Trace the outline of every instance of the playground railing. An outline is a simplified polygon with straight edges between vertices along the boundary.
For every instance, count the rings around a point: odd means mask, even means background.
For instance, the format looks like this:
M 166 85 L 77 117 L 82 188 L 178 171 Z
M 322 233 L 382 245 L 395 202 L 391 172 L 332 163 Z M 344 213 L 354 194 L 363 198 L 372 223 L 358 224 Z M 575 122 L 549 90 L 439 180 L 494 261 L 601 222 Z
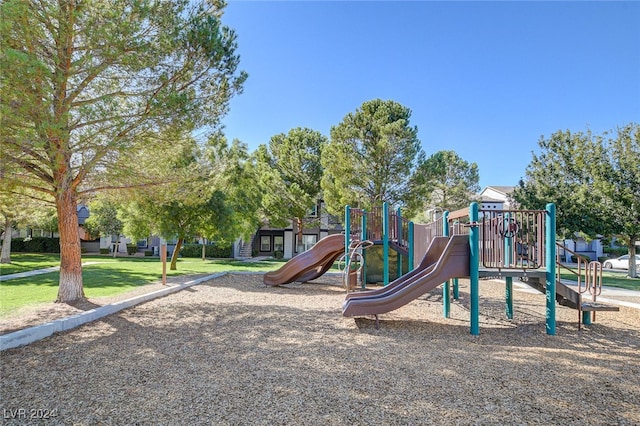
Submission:
M 556 260 L 557 270 L 557 279 L 560 280 L 560 276 L 561 270 L 567 271 L 574 275 L 580 293 L 588 293 L 592 295 L 594 302 L 596 296 L 600 295 L 602 290 L 602 265 L 597 261 L 591 261 L 587 258 L 576 253 L 560 243 L 556 243 L 557 247 L 569 253 L 575 257 L 577 266 L 573 268 L 561 262 L 560 257 L 561 250 L 557 250 Z
M 350 234 L 352 240 L 359 240 L 363 239 L 362 236 L 362 223 L 365 212 L 361 209 L 355 208 L 351 208 L 350 211 L 349 224 L 350 222 Z
M 449 235 L 460 235 L 468 234 L 471 226 L 479 227 L 480 255 L 481 265 L 486 268 L 509 269 L 536 269 L 545 267 L 545 232 L 546 210 L 479 210 L 479 223 L 469 224 L 469 209 L 462 209 L 448 214 Z
M 409 243 L 409 220 L 396 214 L 390 214 L 389 221 L 389 239 L 394 242 L 401 247 L 408 247 Z
M 493 268 L 524 269 L 535 269 L 545 267 L 545 231 L 546 211 L 542 210 L 480 210 L 480 229 L 481 259 L 484 267 Z
M 383 211 L 383 207 L 374 207 L 371 211 L 367 211 L 366 215 L 367 227 L 367 234 L 365 239 L 373 241 L 380 241 L 382 238 L 382 225 L 383 221 L 382 219 Z

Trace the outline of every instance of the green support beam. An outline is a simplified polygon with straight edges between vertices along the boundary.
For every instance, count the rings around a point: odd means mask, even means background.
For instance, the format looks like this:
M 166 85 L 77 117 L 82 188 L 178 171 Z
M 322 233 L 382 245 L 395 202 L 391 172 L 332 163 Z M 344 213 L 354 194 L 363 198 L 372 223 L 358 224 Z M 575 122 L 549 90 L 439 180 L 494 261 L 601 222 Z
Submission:
M 383 202 L 383 216 L 382 220 L 383 232 L 383 283 L 385 286 L 389 284 L 389 213 L 388 206 L 387 202 Z
M 555 242 L 556 230 L 556 207 L 552 202 L 546 205 L 546 233 L 545 231 L 546 257 L 546 330 L 548 335 L 556 335 L 556 305 L 555 301 L 556 291 L 556 246 Z
M 470 254 L 470 331 L 472 335 L 479 335 L 479 263 L 480 259 L 479 248 L 479 226 L 478 228 L 479 213 L 478 204 L 474 202 L 470 204 L 470 230 L 469 234 Z
M 443 285 L 443 315 L 446 319 L 450 317 L 451 293 L 450 284 L 450 280 L 447 280 Z M 443 236 L 449 237 L 448 219 L 449 213 L 448 211 L 445 211 L 442 218 L 443 226 Z

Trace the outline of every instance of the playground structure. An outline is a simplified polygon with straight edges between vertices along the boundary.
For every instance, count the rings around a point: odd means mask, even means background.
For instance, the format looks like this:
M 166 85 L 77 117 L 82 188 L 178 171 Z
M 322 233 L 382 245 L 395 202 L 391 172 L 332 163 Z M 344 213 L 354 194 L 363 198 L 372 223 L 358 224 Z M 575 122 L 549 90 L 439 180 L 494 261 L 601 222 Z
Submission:
M 580 258 L 577 274 L 578 285 L 576 290 L 560 281 L 559 267 L 564 267 L 556 257 L 555 226 L 555 204 L 548 204 L 545 210 L 480 210 L 475 202 L 468 208 L 453 212 L 444 212 L 441 223 L 435 222 L 427 226 L 426 239 L 432 242 L 420 265 L 408 275 L 399 278 L 381 290 L 369 291 L 348 295 L 343 304 L 343 316 L 372 315 L 378 315 L 398 308 L 443 283 L 443 309 L 445 317 L 449 317 L 451 298 L 458 299 L 458 278 L 468 277 L 470 281 L 470 334 L 479 335 L 479 278 L 505 278 L 505 313 L 508 319 L 513 319 L 513 277 L 525 279 L 536 288 L 546 294 L 546 332 L 553 336 L 556 332 L 556 303 L 576 309 L 578 313 L 578 323 L 590 324 L 597 311 L 618 311 L 617 307 L 595 302 L 602 289 L 601 284 L 602 268 L 599 262 L 586 262 L 585 258 Z M 458 250 L 433 248 L 433 243 L 444 237 L 448 240 L 447 247 L 455 246 Z M 407 240 L 413 242 L 413 228 Z M 584 300 L 583 295 L 588 293 L 592 300 Z M 468 252 L 468 257 L 464 250 L 465 245 Z
M 401 216 L 400 210 L 390 213 L 387 204 L 368 212 L 345 206 L 345 234 L 331 235 L 319 241 L 312 249 L 293 258 L 277 271 L 265 274 L 264 281 L 266 285 L 278 285 L 296 281 L 308 281 L 323 275 L 339 257 L 344 260 L 344 284 L 348 292 L 343 305 L 343 316 L 375 315 L 377 324 L 379 314 L 387 313 L 400 307 L 443 284 L 443 310 L 445 318 L 450 316 L 451 299 L 458 299 L 458 278 L 470 278 L 470 333 L 479 335 L 479 283 L 481 278 L 499 278 L 505 280 L 505 316 L 513 320 L 513 278 L 519 278 L 546 295 L 546 333 L 556 335 L 556 303 L 578 311 L 578 326 L 591 324 L 597 311 L 618 311 L 618 307 L 599 303 L 595 300 L 602 290 L 602 266 L 597 262 L 589 262 L 579 256 L 578 271 L 571 270 L 577 277 L 577 288 L 567 285 L 560 280 L 560 268 L 565 268 L 556 256 L 558 245 L 555 240 L 555 204 L 548 204 L 545 210 L 481 210 L 475 202 L 467 208 L 452 212 L 444 212 L 442 219 L 420 228 L 419 242 L 429 245 L 418 266 L 414 268 L 416 226 Z M 366 290 L 366 277 L 367 247 L 381 244 L 383 252 L 383 289 Z M 397 251 L 397 278 L 389 282 L 389 250 Z M 362 291 L 353 292 L 355 279 L 360 281 Z M 408 273 L 403 274 L 403 256 L 407 259 Z

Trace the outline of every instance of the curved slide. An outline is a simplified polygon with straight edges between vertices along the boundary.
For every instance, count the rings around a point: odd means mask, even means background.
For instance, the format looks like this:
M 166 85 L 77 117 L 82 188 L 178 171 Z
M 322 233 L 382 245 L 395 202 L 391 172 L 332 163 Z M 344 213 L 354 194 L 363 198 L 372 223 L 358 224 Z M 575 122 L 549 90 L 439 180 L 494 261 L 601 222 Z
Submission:
M 343 303 L 343 316 L 349 316 L 375 315 L 386 313 L 401 307 L 430 291 L 447 280 L 452 278 L 469 276 L 469 237 L 465 235 L 457 235 L 449 238 L 441 237 L 433 241 L 418 267 L 384 287 L 376 290 L 349 294 Z M 437 260 L 433 264 L 433 259 L 437 256 Z M 442 246 L 446 239 L 446 246 Z
M 314 245 L 311 249 L 292 258 L 276 271 L 265 273 L 263 277 L 263 281 L 265 285 L 276 286 L 296 281 L 303 282 L 312 280 L 324 274 L 332 265 L 345 251 L 345 236 L 341 234 L 334 234 L 323 238 Z

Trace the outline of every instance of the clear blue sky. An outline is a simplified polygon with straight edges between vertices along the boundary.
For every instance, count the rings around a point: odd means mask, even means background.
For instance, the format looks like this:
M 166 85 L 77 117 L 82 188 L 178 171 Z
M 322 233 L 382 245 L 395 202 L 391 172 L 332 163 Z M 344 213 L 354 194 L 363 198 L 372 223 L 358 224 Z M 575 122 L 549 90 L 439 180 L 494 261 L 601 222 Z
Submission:
M 465 160 L 479 164 L 480 185 L 515 185 L 523 175 L 540 138 L 559 130 L 603 132 L 631 122 L 640 122 L 640 2 L 486 2 L 238 1 L 230 0 L 222 21 L 237 31 L 241 68 L 250 74 L 242 94 L 232 99 L 230 112 L 224 121 L 226 137 L 246 142 L 252 150 L 275 135 L 297 127 L 309 127 L 329 136 L 330 128 L 370 99 L 395 100 L 412 110 L 411 124 L 418 126 L 418 135 L 427 156 L 441 150 L 454 150 Z

